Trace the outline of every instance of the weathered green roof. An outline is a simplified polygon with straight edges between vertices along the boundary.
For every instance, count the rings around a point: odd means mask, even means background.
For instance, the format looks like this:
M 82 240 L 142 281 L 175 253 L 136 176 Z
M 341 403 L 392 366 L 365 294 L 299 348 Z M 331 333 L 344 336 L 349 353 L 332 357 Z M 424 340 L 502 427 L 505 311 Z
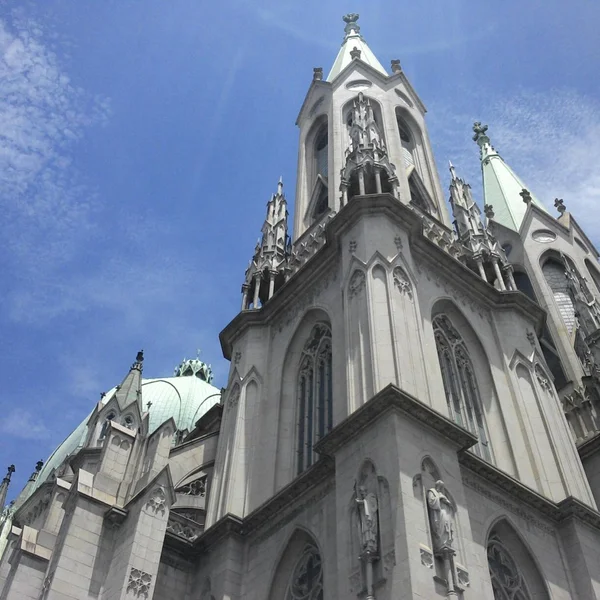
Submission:
M 488 127 L 476 122 L 474 129 L 476 133 L 474 139 L 480 147 L 484 194 L 484 203 L 493 206 L 494 220 L 508 228 L 518 232 L 525 216 L 528 206 L 521 195 L 522 189 L 529 189 L 505 162 L 492 146 L 486 132 Z M 544 206 L 529 190 L 531 197 L 531 201 L 539 208 L 546 211 Z
M 149 429 L 151 433 L 172 416 L 178 429 L 191 431 L 198 419 L 212 407 L 220 401 L 220 390 L 194 375 L 153 379 L 142 379 L 142 401 L 145 408 L 150 401 L 149 418 Z M 88 431 L 87 424 L 92 413 L 90 413 L 64 441 L 54 451 L 43 466 L 34 484 L 30 489 L 29 495 L 49 478 L 52 472 L 60 466 L 68 456 L 72 454 L 85 443 Z M 104 402 L 108 402 L 116 391 L 115 387 L 105 395 Z

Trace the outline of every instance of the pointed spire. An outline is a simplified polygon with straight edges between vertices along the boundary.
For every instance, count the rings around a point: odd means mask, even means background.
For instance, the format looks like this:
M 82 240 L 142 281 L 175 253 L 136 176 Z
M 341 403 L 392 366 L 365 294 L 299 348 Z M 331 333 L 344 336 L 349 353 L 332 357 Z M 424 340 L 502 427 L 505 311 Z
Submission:
M 539 208 L 546 211 L 542 203 L 529 192 L 526 201 L 522 191 L 527 191 L 526 187 L 521 180 L 504 161 L 491 144 L 490 139 L 487 134 L 488 126 L 475 121 L 473 128 L 474 133 L 473 140 L 479 145 L 483 177 L 484 195 L 484 203 L 493 205 L 495 210 L 495 221 L 515 231 L 519 231 L 530 202 Z
M 0 510 L 2 510 L 5 506 L 8 489 L 11 479 L 12 474 L 15 472 L 15 465 L 10 465 L 7 470 L 7 474 L 4 478 L 0 484 Z
M 141 402 L 141 386 L 143 363 L 144 358 L 142 350 L 137 353 L 135 361 L 132 365 L 129 372 L 119 386 L 117 386 L 115 395 L 120 409 L 122 410 L 134 403 L 137 403 L 140 410 L 140 414 L 143 412 Z
M 262 236 L 258 240 L 253 258 L 246 272 L 245 281 L 242 287 L 243 296 L 242 310 L 247 309 L 251 303 L 254 308 L 259 308 L 259 302 L 262 304 L 272 297 L 276 290 L 276 281 L 281 282 L 286 269 L 289 252 L 289 238 L 287 224 L 288 213 L 287 202 L 283 193 L 283 181 L 281 175 L 277 185 L 277 192 L 273 194 L 267 204 L 267 213 L 262 229 Z
M 326 81 L 331 82 L 354 60 L 359 60 L 367 64 L 378 71 L 383 75 L 387 77 L 388 75 L 384 68 L 368 46 L 366 42 L 360 33 L 360 27 L 357 23 L 359 16 L 357 13 L 349 13 L 342 18 L 346 24 L 344 29 L 345 35 L 344 40 L 328 76 Z

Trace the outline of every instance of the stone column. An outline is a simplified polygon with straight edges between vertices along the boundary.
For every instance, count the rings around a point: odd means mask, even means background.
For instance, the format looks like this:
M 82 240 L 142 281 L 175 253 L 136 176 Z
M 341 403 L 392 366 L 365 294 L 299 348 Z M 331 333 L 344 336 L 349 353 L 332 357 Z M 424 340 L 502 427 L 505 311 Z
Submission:
M 487 278 L 484 270 L 482 258 L 479 256 L 475 258 L 475 259 L 479 272 L 480 275 L 483 280 L 487 282 Z
M 506 287 L 503 278 L 498 264 L 498 260 L 496 258 L 492 258 L 492 262 L 494 270 L 500 286 L 501 291 L 506 291 Z
M 270 270 L 269 273 L 269 286 L 268 299 L 269 299 L 273 296 L 274 292 L 275 278 L 278 272 L 274 270 Z
M 258 307 L 260 287 L 262 276 L 261 272 L 257 272 L 254 277 L 254 281 L 255 285 L 253 301 L 253 308 L 256 310 Z
M 247 284 L 243 284 L 242 287 L 242 295 L 243 293 L 241 310 L 246 310 L 248 306 L 248 295 L 249 285 Z

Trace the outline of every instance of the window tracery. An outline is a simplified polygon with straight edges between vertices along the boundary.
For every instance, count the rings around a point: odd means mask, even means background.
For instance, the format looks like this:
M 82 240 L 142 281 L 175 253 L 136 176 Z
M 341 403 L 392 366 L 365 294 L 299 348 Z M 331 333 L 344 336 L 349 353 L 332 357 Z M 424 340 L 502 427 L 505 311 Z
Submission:
M 491 538 L 488 544 L 487 552 L 488 564 L 494 596 L 494 600 L 530 600 L 531 598 L 521 573 L 516 563 L 502 544 L 497 538 Z
M 331 430 L 333 418 L 332 409 L 332 359 L 331 332 L 329 326 L 324 323 L 317 323 L 313 328 L 310 336 L 303 350 L 299 368 L 297 394 L 298 400 L 298 473 L 311 466 L 314 460 L 313 446 L 322 437 Z
M 542 271 L 547 283 L 550 288 L 562 319 L 570 334 L 575 326 L 575 309 L 569 291 L 568 278 L 567 280 L 565 266 L 554 259 L 549 259 L 543 264 Z
M 433 320 L 433 326 L 437 352 L 442 375 L 443 384 L 450 415 L 455 422 L 478 437 L 479 442 L 473 449 L 475 453 L 487 460 L 491 460 L 491 454 L 483 415 L 481 399 L 473 365 L 464 341 L 446 315 L 438 315 Z
M 324 596 L 323 591 L 323 580 L 322 563 L 320 555 L 317 549 L 313 546 L 307 545 L 304 550 L 293 571 L 286 593 L 285 600 L 323 600 Z

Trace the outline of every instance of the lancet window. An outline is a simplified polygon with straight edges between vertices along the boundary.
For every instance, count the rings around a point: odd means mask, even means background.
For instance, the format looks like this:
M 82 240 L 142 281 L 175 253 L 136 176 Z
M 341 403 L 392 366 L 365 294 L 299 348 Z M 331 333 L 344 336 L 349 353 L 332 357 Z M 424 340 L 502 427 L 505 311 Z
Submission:
M 313 148 L 313 165 L 312 170 L 313 174 L 312 193 L 312 198 L 311 203 L 312 207 L 311 219 L 314 221 L 318 219 L 327 211 L 328 205 L 328 127 L 325 122 L 317 131 L 314 137 Z
M 322 562 L 318 549 L 311 545 L 307 545 L 304 550 L 293 571 L 286 591 L 285 600 L 323 600 L 324 596 L 323 591 L 323 581 Z
M 488 564 L 494 596 L 494 600 L 530 600 L 531 598 L 521 573 L 516 563 L 499 540 L 492 536 L 489 541 L 487 551 Z
M 491 454 L 483 415 L 481 399 L 473 365 L 463 339 L 445 315 L 437 315 L 433 321 L 433 325 L 436 344 L 446 398 L 450 415 L 455 422 L 478 437 L 479 442 L 473 449 L 475 453 L 487 460 L 491 460 Z
M 409 128 L 403 118 L 397 113 L 397 123 L 402 149 L 403 162 L 406 169 L 415 166 L 414 152 L 415 148 L 414 140 Z
M 310 336 L 303 349 L 297 381 L 298 431 L 297 469 L 299 473 L 312 465 L 314 460 L 313 445 L 331 429 L 333 420 L 332 405 L 332 356 L 331 331 L 328 325 L 324 323 L 317 323 L 313 328 Z

